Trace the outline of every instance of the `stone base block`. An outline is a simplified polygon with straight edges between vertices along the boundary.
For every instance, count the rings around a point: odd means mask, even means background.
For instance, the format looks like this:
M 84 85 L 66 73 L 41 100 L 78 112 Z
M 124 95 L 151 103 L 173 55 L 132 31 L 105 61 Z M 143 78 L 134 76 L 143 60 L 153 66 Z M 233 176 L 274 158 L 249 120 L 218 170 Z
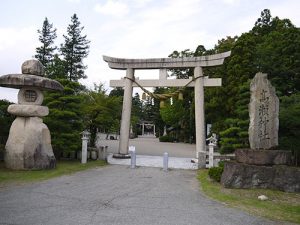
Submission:
M 221 178 L 221 183 L 224 187 L 229 188 L 262 188 L 275 189 L 287 192 L 300 192 L 300 167 L 292 167 L 284 165 L 264 166 L 251 165 L 235 162 L 225 162 L 224 167 L 224 171 Z
M 107 160 L 107 146 L 100 146 L 97 148 L 98 156 L 97 160 Z
M 240 163 L 244 163 L 252 165 L 289 165 L 291 162 L 291 153 L 290 151 L 278 150 L 263 150 L 243 149 L 238 149 L 235 151 L 236 161 Z
M 92 160 L 96 160 L 98 156 L 97 157 L 97 153 L 94 149 L 92 152 L 91 150 L 91 158 Z
M 197 152 L 198 160 L 198 168 L 201 169 L 206 168 L 206 152 Z
M 114 155 L 113 153 L 113 158 L 122 159 L 127 159 L 131 158 L 130 154 L 125 154 L 115 153 Z
M 50 133 L 47 126 L 43 123 L 41 118 L 35 117 L 17 117 L 12 124 L 7 142 L 5 148 L 6 149 L 5 156 L 5 164 L 7 168 L 18 170 L 34 169 L 50 169 L 55 168 L 56 164 L 56 160 L 52 150 Z
M 48 115 L 49 114 L 49 110 L 48 107 L 44 106 L 36 105 L 26 105 L 12 104 L 11 106 L 10 104 L 7 110 L 10 114 L 22 117 L 43 117 Z

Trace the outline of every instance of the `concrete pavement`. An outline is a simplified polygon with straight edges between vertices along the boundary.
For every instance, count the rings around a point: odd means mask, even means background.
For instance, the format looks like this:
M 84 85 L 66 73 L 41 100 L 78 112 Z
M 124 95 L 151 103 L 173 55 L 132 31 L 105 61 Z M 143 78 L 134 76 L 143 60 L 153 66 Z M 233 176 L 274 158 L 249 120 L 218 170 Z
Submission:
M 128 166 L 110 165 L 108 166 L 94 169 L 37 183 L 0 189 L 0 225 L 7 225 L 100 225 L 115 225 L 119 224 L 140 225 L 160 224 L 165 225 L 203 225 L 269 225 L 278 223 L 255 217 L 236 209 L 229 208 L 224 205 L 207 198 L 200 192 L 195 170 L 172 170 L 165 172 L 158 168 L 150 168 L 140 167 L 132 170 Z
M 190 158 L 169 157 L 168 160 L 168 168 L 173 169 L 185 169 L 196 170 L 199 168 L 198 167 L 197 163 L 192 163 Z M 141 155 L 137 155 L 136 158 L 136 166 L 149 167 L 154 167 L 163 168 L 163 156 L 155 156 Z M 131 159 L 116 159 L 112 157 L 112 154 L 109 154 L 107 160 L 109 164 L 122 165 L 131 165 Z
M 136 163 L 137 166 L 154 167 L 163 167 L 163 154 L 168 151 L 169 157 L 169 168 L 184 169 L 191 169 L 193 170 L 198 169 L 197 163 L 192 163 L 191 160 L 195 161 L 196 151 L 195 144 L 180 143 L 176 143 L 160 142 L 158 138 L 138 138 L 134 139 L 130 139 L 129 142 L 130 145 L 135 146 L 136 154 L 137 154 Z M 119 141 L 117 140 L 101 140 L 102 145 L 108 146 L 108 152 L 110 153 L 108 156 L 108 163 L 111 164 L 126 165 L 130 165 L 130 159 L 116 159 L 112 158 L 112 153 L 117 153 Z M 218 152 L 214 154 L 219 154 Z
M 168 152 L 170 157 L 194 158 L 196 157 L 196 148 L 195 144 L 179 143 L 175 143 L 161 142 L 160 143 L 158 138 L 137 138 L 133 139 L 129 139 L 129 145 L 131 145 L 135 146 L 137 156 L 138 155 L 161 156 L 162 156 L 164 152 Z M 118 151 L 119 140 L 101 140 L 101 145 L 105 145 L 108 146 L 108 152 L 111 153 L 117 153 Z

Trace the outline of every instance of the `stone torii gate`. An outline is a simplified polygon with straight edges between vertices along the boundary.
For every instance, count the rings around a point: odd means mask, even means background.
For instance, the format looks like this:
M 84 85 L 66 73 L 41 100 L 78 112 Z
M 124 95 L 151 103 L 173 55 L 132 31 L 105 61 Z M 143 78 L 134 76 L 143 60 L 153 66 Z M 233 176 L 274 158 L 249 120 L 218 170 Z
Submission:
M 134 81 L 138 82 L 143 87 L 182 87 L 186 86 L 195 88 L 195 113 L 196 135 L 196 158 L 198 158 L 198 168 L 205 168 L 206 162 L 206 146 L 205 127 L 204 104 L 204 86 L 221 86 L 222 81 L 221 78 L 210 78 L 207 76 L 203 76 L 203 67 L 208 67 L 222 65 L 225 58 L 230 56 L 231 52 L 229 51 L 223 53 L 205 56 L 195 57 L 173 58 L 134 59 L 115 58 L 107 56 L 103 56 L 103 60 L 108 63 L 108 66 L 113 69 L 127 70 L 125 79 L 117 80 L 110 80 L 110 87 L 124 87 L 124 92 L 121 124 L 120 133 L 119 150 L 118 154 L 114 154 L 114 158 L 129 158 L 128 152 L 128 148 L 130 128 L 130 123 L 133 87 L 137 87 L 137 85 Z M 192 78 L 186 79 L 167 79 L 167 69 L 173 69 L 176 68 L 194 68 L 194 82 Z M 159 69 L 159 80 L 140 80 L 134 77 L 134 71 L 138 69 Z

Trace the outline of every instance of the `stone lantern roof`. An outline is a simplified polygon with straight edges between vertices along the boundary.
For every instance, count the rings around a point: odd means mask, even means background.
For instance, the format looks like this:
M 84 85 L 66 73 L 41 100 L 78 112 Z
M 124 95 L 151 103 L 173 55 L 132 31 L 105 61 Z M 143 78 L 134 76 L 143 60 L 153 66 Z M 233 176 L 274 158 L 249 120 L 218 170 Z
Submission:
M 0 86 L 20 89 L 24 87 L 35 87 L 42 90 L 55 90 L 62 91 L 63 87 L 59 82 L 43 77 L 44 75 L 44 67 L 41 62 L 37 60 L 31 59 L 33 60 L 28 60 L 23 63 L 22 66 L 22 74 L 12 74 L 4 75 L 0 77 Z

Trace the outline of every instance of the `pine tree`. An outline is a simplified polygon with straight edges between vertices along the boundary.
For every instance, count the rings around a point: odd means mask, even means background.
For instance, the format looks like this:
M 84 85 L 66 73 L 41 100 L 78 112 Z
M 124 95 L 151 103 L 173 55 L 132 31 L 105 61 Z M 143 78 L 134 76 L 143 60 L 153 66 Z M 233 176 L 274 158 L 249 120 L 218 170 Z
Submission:
M 279 149 L 290 150 L 293 152 L 294 160 L 294 165 L 300 166 L 300 147 L 299 149 L 300 141 L 300 119 L 299 115 L 300 111 L 300 92 L 288 96 L 284 96 L 280 99 L 279 130 Z
M 53 59 L 52 61 L 47 68 L 47 77 L 51 78 L 52 79 L 65 79 L 69 78 L 67 76 L 65 64 L 65 61 L 61 59 L 60 58 L 58 54 L 55 54 Z
M 239 98 L 237 102 L 237 107 L 234 113 L 234 117 L 225 119 L 224 123 L 227 129 L 220 132 L 220 136 L 221 140 L 220 142 L 221 148 L 220 153 L 231 153 L 237 148 L 246 148 L 250 146 L 248 141 L 249 137 L 248 134 L 249 120 L 248 105 L 250 101 L 250 80 L 249 80 L 243 84 L 239 86 L 239 90 L 238 92 Z
M 53 24 L 49 23 L 48 19 L 46 17 L 43 23 L 42 30 L 38 30 L 39 36 L 39 40 L 42 44 L 42 46 L 36 48 L 36 53 L 37 53 L 34 57 L 40 61 L 46 68 L 46 76 L 48 71 L 47 70 L 54 58 L 54 52 L 57 48 L 58 47 L 54 46 L 54 41 L 57 37 L 56 32 L 56 28 L 53 28 Z
M 82 36 L 81 32 L 85 28 L 80 26 L 80 21 L 75 13 L 71 18 L 71 23 L 67 29 L 67 35 L 63 35 L 64 39 L 65 39 L 65 43 L 61 45 L 60 52 L 64 58 L 68 79 L 72 81 L 77 81 L 82 78 L 86 78 L 84 70 L 88 67 L 83 64 L 83 59 L 87 57 L 89 52 L 89 45 L 90 41 L 86 39 L 86 35 Z
M 0 100 L 0 128 L 1 126 L 0 133 L 0 156 L 2 150 L 4 153 L 4 147 L 8 137 L 9 133 L 10 127 L 15 117 L 15 116 L 7 112 L 7 109 L 9 105 L 14 104 L 4 99 Z M 1 159 L 1 155 L 0 157 Z
M 64 79 L 57 79 L 64 87 L 63 92 L 47 92 L 44 99 L 44 104 L 48 107 L 50 112 L 48 116 L 44 118 L 44 121 L 50 129 L 51 133 L 52 144 L 55 156 L 59 158 L 63 152 L 66 153 L 73 151 L 77 151 L 81 149 L 81 133 L 84 129 L 84 124 L 83 117 L 84 119 L 83 107 L 84 97 L 80 94 L 83 87 L 77 82 L 75 82 Z
M 123 98 L 124 93 L 124 89 L 121 87 L 117 87 L 113 89 L 112 89 L 109 94 L 110 97 L 114 96 L 118 97 L 122 97 Z
M 90 90 L 85 92 L 85 96 L 83 110 L 85 125 L 91 133 L 91 138 L 90 142 L 92 146 L 95 142 L 95 139 L 97 131 L 104 132 L 108 134 L 111 133 L 118 133 L 120 126 L 121 113 L 122 105 L 122 98 L 117 96 L 108 96 L 102 84 L 98 85 L 95 85 L 94 90 Z

